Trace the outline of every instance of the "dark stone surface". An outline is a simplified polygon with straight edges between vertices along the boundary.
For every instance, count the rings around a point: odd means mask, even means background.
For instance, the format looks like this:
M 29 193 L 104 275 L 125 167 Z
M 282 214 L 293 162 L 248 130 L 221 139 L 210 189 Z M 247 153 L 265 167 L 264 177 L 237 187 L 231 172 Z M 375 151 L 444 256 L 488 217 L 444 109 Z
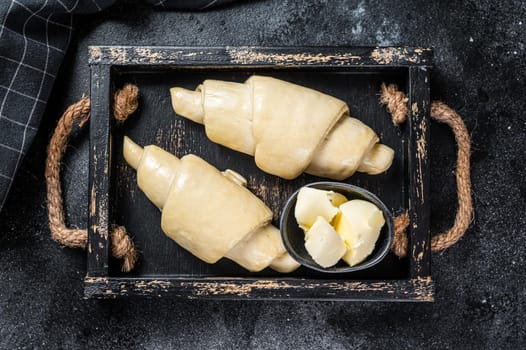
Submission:
M 526 3 L 522 1 L 330 1 L 305 2 L 269 0 L 247 2 L 205 13 L 154 11 L 135 3 L 117 6 L 101 14 L 77 18 L 77 32 L 60 74 L 40 132 L 20 171 L 7 204 L 0 217 L 0 348 L 163 348 L 167 347 L 216 348 L 409 348 L 520 348 L 526 341 L 523 315 L 526 310 L 525 237 L 526 214 L 525 134 L 526 22 Z M 46 143 L 58 117 L 67 105 L 89 91 L 87 48 L 91 44 L 174 45 L 403 45 L 434 47 L 436 64 L 432 77 L 432 95 L 457 109 L 464 118 L 473 138 L 473 195 L 476 211 L 475 219 L 466 236 L 453 248 L 443 253 L 433 254 L 432 267 L 436 286 L 436 302 L 432 304 L 396 304 L 309 302 L 227 302 L 160 300 L 138 300 L 96 301 L 82 299 L 85 255 L 82 251 L 59 248 L 49 237 L 45 206 L 44 162 Z M 455 150 L 452 136 L 446 127 L 434 123 L 431 129 L 432 233 L 444 229 L 453 221 L 456 202 L 453 175 Z M 78 136 L 69 148 L 64 168 L 68 222 L 84 227 L 87 215 L 87 138 L 86 134 Z

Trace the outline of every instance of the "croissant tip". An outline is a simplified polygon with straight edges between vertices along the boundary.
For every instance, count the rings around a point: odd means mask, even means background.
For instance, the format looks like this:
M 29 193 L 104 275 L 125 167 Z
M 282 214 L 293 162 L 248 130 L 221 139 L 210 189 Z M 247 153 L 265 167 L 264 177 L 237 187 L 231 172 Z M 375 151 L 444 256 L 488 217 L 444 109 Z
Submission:
M 184 117 L 193 121 L 201 124 L 203 123 L 204 113 L 202 99 L 202 95 L 199 88 L 195 91 L 190 90 L 180 87 L 173 87 L 168 91 L 170 91 L 171 101 L 173 110 L 176 114 Z
M 143 152 L 143 148 L 130 139 L 128 136 L 124 136 L 123 145 L 123 151 L 124 157 L 126 161 L 129 165 L 135 169 L 139 167 Z

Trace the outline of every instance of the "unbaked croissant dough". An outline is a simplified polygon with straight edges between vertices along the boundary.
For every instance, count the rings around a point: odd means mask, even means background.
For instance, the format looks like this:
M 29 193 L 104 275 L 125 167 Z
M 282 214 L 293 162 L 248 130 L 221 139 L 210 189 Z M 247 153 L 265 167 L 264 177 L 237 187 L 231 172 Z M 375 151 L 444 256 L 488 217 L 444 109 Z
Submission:
M 394 152 L 391 148 L 378 143 L 379 139 L 373 130 L 357 119 L 350 117 L 347 104 L 343 101 L 315 90 L 273 78 L 254 75 L 244 83 L 240 83 L 212 80 L 206 80 L 193 91 L 178 87 L 170 89 L 173 109 L 177 114 L 204 125 L 208 138 L 215 142 L 235 150 L 254 156 L 257 166 L 266 172 L 291 180 L 304 172 L 319 176 L 340 180 L 350 177 L 355 171 L 378 174 L 388 169 L 392 163 Z
M 250 271 L 259 271 L 269 266 L 279 272 L 291 272 L 300 266 L 286 251 L 283 245 L 279 230 L 271 224 L 272 212 L 264 203 L 247 189 L 245 178 L 231 170 L 220 171 L 202 159 L 194 155 L 186 155 L 180 159 L 158 147 L 153 145 L 141 147 L 125 136 L 123 148 L 124 157 L 128 164 L 137 170 L 137 178 L 138 186 L 153 203 L 162 211 L 161 226 L 163 231 L 185 249 L 207 263 L 214 263 L 223 257 L 227 257 Z

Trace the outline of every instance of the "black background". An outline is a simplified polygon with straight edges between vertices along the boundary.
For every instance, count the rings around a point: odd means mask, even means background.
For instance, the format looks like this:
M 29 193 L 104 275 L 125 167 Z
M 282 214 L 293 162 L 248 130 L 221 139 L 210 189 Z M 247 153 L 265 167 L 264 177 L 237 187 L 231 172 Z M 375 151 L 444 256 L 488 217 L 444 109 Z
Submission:
M 20 170 L 0 219 L 0 348 L 162 348 L 167 347 L 254 348 L 369 348 L 388 347 L 471 348 L 520 347 L 526 340 L 523 324 L 526 300 L 525 243 L 526 206 L 525 155 L 525 48 L 526 4 L 522 1 L 310 1 L 248 1 L 204 13 L 155 11 L 136 2 L 122 3 L 96 15 L 77 17 L 76 32 L 50 99 L 41 129 Z M 87 65 L 87 45 L 108 45 L 178 45 L 201 46 L 244 45 L 280 46 L 285 45 L 391 45 L 432 46 L 435 50 L 435 67 L 432 74 L 432 98 L 443 100 L 461 113 L 473 138 L 472 172 L 475 219 L 465 237 L 447 252 L 433 254 L 432 271 L 436 284 L 436 302 L 432 304 L 397 304 L 318 302 L 226 302 L 155 299 L 125 299 L 113 301 L 82 300 L 85 252 L 62 248 L 50 239 L 47 221 L 44 174 L 46 144 L 61 112 L 71 103 L 89 91 L 89 69 Z M 437 232 L 447 228 L 453 220 L 456 203 L 454 176 L 455 156 L 454 138 L 446 126 L 431 123 L 431 230 Z M 64 186 L 68 222 L 85 228 L 87 212 L 88 132 L 82 130 L 69 146 L 64 166 Z

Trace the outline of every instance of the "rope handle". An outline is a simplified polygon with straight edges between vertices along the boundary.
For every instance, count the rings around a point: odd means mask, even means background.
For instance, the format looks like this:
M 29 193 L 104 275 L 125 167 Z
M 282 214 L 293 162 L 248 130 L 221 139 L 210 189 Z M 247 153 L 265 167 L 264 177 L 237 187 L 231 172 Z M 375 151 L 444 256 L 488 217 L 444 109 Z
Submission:
M 65 246 L 73 248 L 86 248 L 88 235 L 86 229 L 68 228 L 65 223 L 64 216 L 62 192 L 60 181 L 60 166 L 67 144 L 68 138 L 76 122 L 81 129 L 90 117 L 90 98 L 84 97 L 77 102 L 68 107 L 59 120 L 49 143 L 45 171 L 47 190 L 47 204 L 50 230 L 52 239 Z M 133 269 L 138 259 L 138 254 L 133 242 L 123 226 L 115 226 L 110 235 L 112 256 L 122 260 L 122 271 L 128 272 Z M 123 122 L 137 109 L 139 89 L 135 86 L 128 84 L 114 94 L 114 117 L 119 122 Z
M 468 228 L 473 216 L 473 210 L 471 192 L 470 163 L 470 138 L 466 127 L 460 115 L 454 110 L 442 102 L 431 101 L 430 115 L 434 120 L 447 124 L 452 130 L 455 136 L 457 147 L 456 181 L 458 201 L 458 206 L 453 226 L 449 229 L 432 237 L 431 242 L 431 251 L 438 251 L 445 250 L 460 240 Z M 380 103 L 384 105 L 392 116 L 393 124 L 398 125 L 406 121 L 408 109 L 408 99 L 404 93 L 398 90 L 397 86 L 393 84 L 387 86 L 382 83 Z M 408 239 L 406 231 L 410 221 L 408 214 L 404 213 L 394 219 L 395 229 L 392 250 L 398 257 L 406 257 L 408 249 Z

